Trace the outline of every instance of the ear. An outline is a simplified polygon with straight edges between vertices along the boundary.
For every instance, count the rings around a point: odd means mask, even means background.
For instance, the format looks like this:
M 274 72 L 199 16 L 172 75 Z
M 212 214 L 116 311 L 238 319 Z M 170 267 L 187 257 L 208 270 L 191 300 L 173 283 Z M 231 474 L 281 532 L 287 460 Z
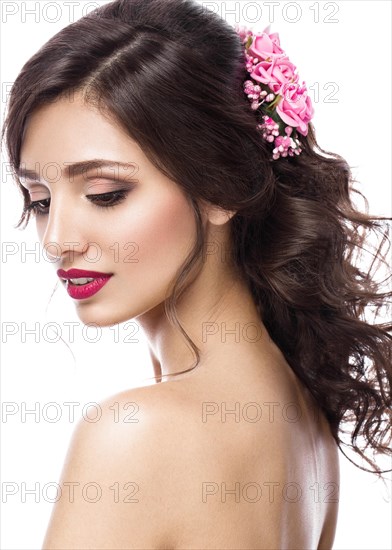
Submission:
M 218 206 L 202 201 L 201 207 L 205 221 L 207 221 L 211 224 L 216 226 L 220 226 L 226 224 L 236 213 L 236 211 L 232 211 L 226 210 Z

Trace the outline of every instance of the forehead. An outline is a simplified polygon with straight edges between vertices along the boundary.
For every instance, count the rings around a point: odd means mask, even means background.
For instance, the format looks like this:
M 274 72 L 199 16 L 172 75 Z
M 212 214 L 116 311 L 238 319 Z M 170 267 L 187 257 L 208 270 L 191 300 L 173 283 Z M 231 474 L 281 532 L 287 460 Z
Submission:
M 20 165 L 26 167 L 43 166 L 54 163 L 61 166 L 91 158 L 113 158 L 123 162 L 135 162 L 139 165 L 145 165 L 147 160 L 137 143 L 127 135 L 123 128 L 114 121 L 105 116 L 95 107 L 84 102 L 80 96 L 76 94 L 71 97 L 63 97 L 41 106 L 34 111 L 27 121 L 21 149 Z

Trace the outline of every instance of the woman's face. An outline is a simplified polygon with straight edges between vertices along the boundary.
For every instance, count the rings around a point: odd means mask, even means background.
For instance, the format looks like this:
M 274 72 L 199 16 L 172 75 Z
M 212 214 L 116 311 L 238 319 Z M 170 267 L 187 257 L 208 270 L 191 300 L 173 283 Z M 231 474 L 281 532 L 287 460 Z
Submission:
M 161 304 L 180 267 L 193 245 L 196 233 L 196 226 L 192 209 L 180 188 L 154 167 L 137 144 L 115 123 L 111 122 L 94 108 L 83 103 L 78 95 L 42 106 L 32 114 L 26 129 L 21 154 L 21 169 L 28 172 L 20 180 L 28 190 L 32 201 L 37 202 L 36 221 L 39 238 L 46 251 L 49 260 L 57 270 L 75 269 L 113 275 L 108 278 L 95 276 L 95 281 L 84 286 L 76 286 L 61 279 L 61 284 L 67 287 L 82 322 L 107 326 L 136 317 Z M 105 167 L 73 167 L 73 164 L 102 159 L 113 163 Z

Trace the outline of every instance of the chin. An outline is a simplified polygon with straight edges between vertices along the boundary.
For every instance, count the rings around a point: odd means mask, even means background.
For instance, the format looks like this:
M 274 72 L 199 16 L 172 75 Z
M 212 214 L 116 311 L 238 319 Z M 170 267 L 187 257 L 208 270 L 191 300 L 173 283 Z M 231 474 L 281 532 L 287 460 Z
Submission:
M 97 304 L 77 304 L 76 312 L 81 322 L 86 325 L 94 325 L 103 328 L 108 327 L 132 320 L 136 316 L 138 315 L 138 312 L 117 312 L 109 306 L 104 307 L 96 305 Z

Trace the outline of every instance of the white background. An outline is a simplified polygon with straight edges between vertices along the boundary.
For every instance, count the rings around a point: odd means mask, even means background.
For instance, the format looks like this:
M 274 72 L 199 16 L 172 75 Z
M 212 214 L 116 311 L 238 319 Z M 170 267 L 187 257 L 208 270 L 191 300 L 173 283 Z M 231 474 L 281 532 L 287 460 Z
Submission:
M 56 284 L 55 271 L 40 253 L 33 223 L 23 233 L 13 228 L 19 218 L 22 203 L 7 174 L 7 166 L 2 158 L 1 219 L 3 249 L 1 298 L 3 335 L 1 383 L 3 404 L 11 414 L 2 417 L 2 483 L 13 482 L 19 491 L 2 504 L 2 549 L 40 549 L 52 505 L 41 492 L 44 485 L 58 480 L 71 433 L 84 406 L 89 402 L 98 401 L 124 389 L 145 383 L 145 378 L 152 375 L 145 339 L 135 323 L 120 325 L 117 334 L 109 330 L 85 329 L 74 313 L 71 301 L 62 288 L 58 289 L 46 310 L 49 298 Z M 279 2 L 272 13 L 272 2 L 203 2 L 211 9 L 217 11 L 232 24 L 241 23 L 260 31 L 271 22 L 271 32 L 279 32 L 282 47 L 296 65 L 311 91 L 315 112 L 314 122 L 319 144 L 326 150 L 337 152 L 347 159 L 374 214 L 391 216 L 391 5 L 389 1 L 348 1 L 333 2 Z M 341 463 L 340 510 L 334 550 L 387 549 L 392 547 L 391 520 L 391 486 L 387 489 L 377 478 L 354 467 L 342 455 Z M 12 2 L 2 1 L 1 51 L 2 113 L 4 113 L 7 86 L 14 81 L 22 66 L 37 49 L 59 30 L 102 2 Z M 30 490 L 38 482 L 37 503 L 30 494 L 22 499 L 22 482 Z M 31 408 L 39 409 L 39 421 L 34 422 L 34 415 L 23 416 L 23 407 Z M 75 421 L 70 421 L 66 402 L 80 403 L 75 408 Z M 56 422 L 50 421 L 57 413 L 48 403 L 56 403 L 62 417 Z M 68 322 L 74 322 L 74 338 L 70 331 Z M 55 327 L 65 341 L 56 339 Z M 36 334 L 25 334 L 36 326 Z M 133 333 L 135 342 L 127 342 Z M 74 18 L 71 8 L 68 4 L 74 4 Z

